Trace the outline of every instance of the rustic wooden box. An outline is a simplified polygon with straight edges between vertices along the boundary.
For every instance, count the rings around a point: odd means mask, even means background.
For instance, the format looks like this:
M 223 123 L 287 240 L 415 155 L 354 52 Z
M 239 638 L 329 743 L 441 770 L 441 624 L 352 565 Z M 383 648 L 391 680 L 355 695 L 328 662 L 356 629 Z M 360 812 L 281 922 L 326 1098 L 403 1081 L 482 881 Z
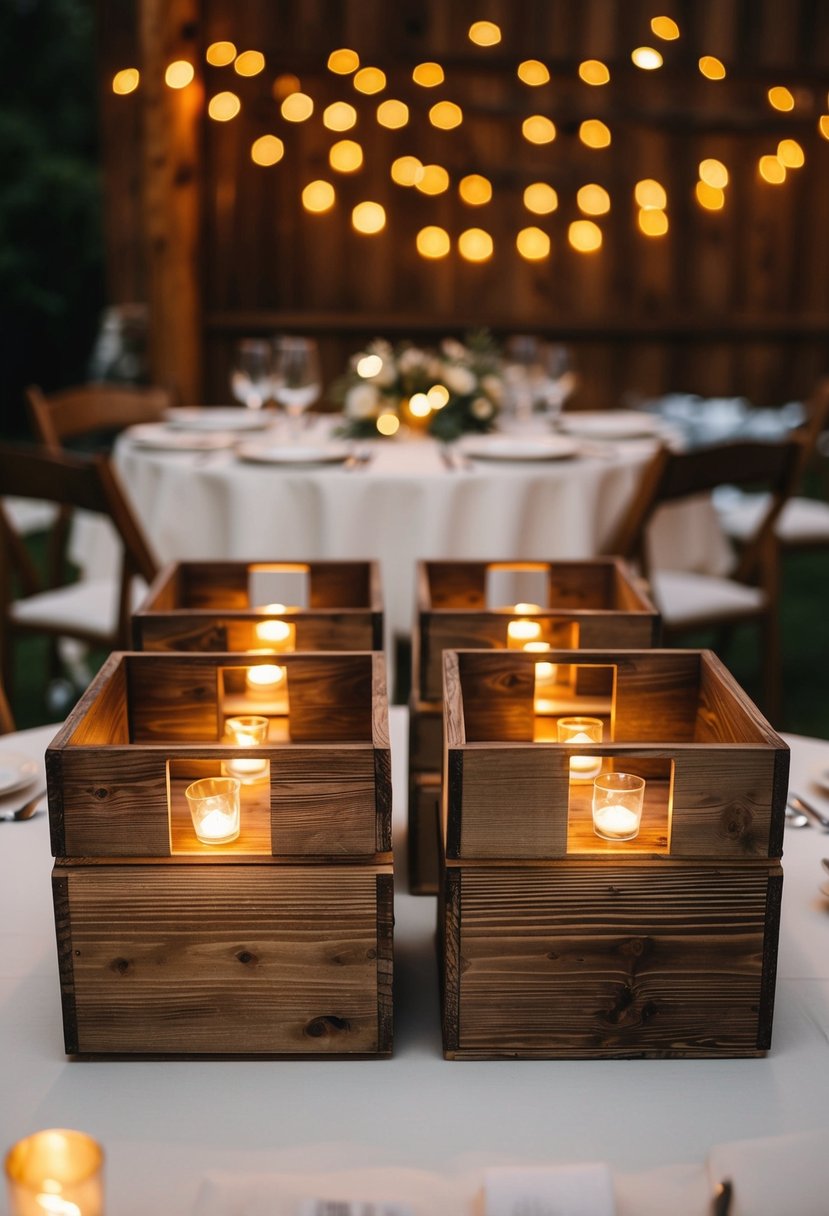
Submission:
M 392 902 L 391 791 L 384 657 L 378 653 L 288 654 L 278 657 L 287 672 L 287 714 L 272 714 L 269 741 L 255 750 L 221 742 L 224 716 L 240 711 L 239 673 L 273 659 L 269 656 L 228 654 L 112 654 L 46 753 L 54 866 L 53 882 L 67 1053 L 73 1054 L 280 1055 L 390 1055 L 391 1049 Z M 252 757 L 270 762 L 268 780 L 241 788 L 241 836 L 229 845 L 203 845 L 195 838 L 183 790 L 196 777 L 219 774 L 223 760 Z M 258 700 L 254 709 L 271 714 Z
M 533 714 L 533 656 L 518 652 L 446 652 L 445 659 L 445 769 L 442 807 L 440 925 L 444 1051 L 447 1057 L 688 1056 L 750 1056 L 763 1054 L 770 1045 L 782 881 L 781 855 L 789 756 L 787 748 L 712 653 L 703 651 L 592 651 L 580 652 L 577 661 L 597 678 L 591 692 L 595 706 L 602 675 L 607 691 L 605 742 L 571 746 L 555 743 L 555 720 Z M 608 842 L 592 833 L 591 785 L 571 783 L 570 758 L 580 754 L 603 757 L 603 768 L 640 774 L 648 780 L 642 830 L 632 842 Z M 572 653 L 552 652 L 551 662 L 572 662 Z
M 291 649 L 299 651 L 336 651 L 383 650 L 383 607 L 378 563 L 365 561 L 255 562 L 233 561 L 180 561 L 167 566 L 153 583 L 139 609 L 133 615 L 133 638 L 136 649 L 184 651 L 247 651 L 269 645 L 260 635 L 276 615 L 294 628 Z M 268 575 L 303 579 L 307 603 L 278 613 L 265 611 L 265 603 L 251 603 L 251 579 L 266 579 Z

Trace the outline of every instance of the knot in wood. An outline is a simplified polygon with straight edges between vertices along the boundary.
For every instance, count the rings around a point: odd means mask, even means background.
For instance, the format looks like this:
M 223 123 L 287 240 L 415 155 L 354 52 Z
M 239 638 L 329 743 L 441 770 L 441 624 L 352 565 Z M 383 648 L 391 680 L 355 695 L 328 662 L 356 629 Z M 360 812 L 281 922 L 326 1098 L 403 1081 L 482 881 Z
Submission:
M 326 1015 L 312 1020 L 305 1026 L 305 1033 L 309 1036 L 315 1038 L 329 1037 L 335 1034 L 350 1030 L 350 1024 L 348 1020 L 332 1015 Z
M 731 803 L 725 808 L 720 821 L 722 831 L 729 839 L 738 840 L 747 833 L 752 823 L 752 815 L 750 811 L 745 805 L 738 803 Z
M 651 939 L 644 937 L 633 937 L 628 939 L 624 939 L 619 946 L 619 953 L 623 956 L 634 958 L 640 958 L 648 952 L 651 945 Z
M 109 795 L 109 790 L 105 787 L 98 787 L 93 791 L 95 799 L 102 800 L 106 799 Z
M 259 961 L 257 956 L 248 950 L 242 949 L 237 952 L 235 956 L 240 963 L 247 966 L 256 966 Z
M 116 974 L 123 975 L 129 973 L 132 969 L 132 965 L 127 959 L 121 958 L 115 958 L 110 965 L 110 967 Z

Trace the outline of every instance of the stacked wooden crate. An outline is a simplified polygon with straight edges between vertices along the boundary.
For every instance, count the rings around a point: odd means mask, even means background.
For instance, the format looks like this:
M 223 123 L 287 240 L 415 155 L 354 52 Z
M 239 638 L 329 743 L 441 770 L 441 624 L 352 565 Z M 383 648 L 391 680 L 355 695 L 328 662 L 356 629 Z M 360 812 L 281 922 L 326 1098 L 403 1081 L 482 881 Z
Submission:
M 416 616 L 413 634 L 410 710 L 408 862 L 410 890 L 416 894 L 434 894 L 438 888 L 438 831 L 441 778 L 442 716 L 442 656 L 444 649 L 501 648 L 509 646 L 508 629 L 516 614 L 538 623 L 537 641 L 554 648 L 644 648 L 658 643 L 660 622 L 654 605 L 624 563 L 613 557 L 590 560 L 541 562 L 419 561 L 416 582 Z M 538 603 L 516 604 L 491 591 L 494 579 L 504 588 L 524 588 Z
M 603 743 L 558 744 L 554 715 L 536 714 L 533 655 L 513 651 L 444 653 L 445 735 L 439 939 L 444 1051 L 448 1058 L 543 1057 L 756 1056 L 770 1046 L 782 878 L 781 859 L 789 751 L 713 654 L 706 651 L 591 651 L 579 653 L 576 664 L 594 675 L 593 692 L 604 684 L 605 705 L 594 695 L 591 710 L 605 722 Z M 600 757 L 602 770 L 631 773 L 646 779 L 645 809 L 640 834 L 633 840 L 609 842 L 594 835 L 590 785 L 573 780 L 572 758 Z M 550 662 L 573 665 L 571 651 L 550 653 Z

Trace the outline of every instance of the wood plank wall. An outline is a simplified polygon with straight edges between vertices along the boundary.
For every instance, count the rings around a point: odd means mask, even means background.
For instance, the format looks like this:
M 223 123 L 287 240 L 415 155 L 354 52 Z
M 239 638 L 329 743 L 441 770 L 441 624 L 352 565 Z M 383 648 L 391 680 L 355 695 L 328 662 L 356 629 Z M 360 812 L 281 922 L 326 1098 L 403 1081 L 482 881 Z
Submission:
M 193 133 L 173 120 L 183 95 L 162 90 L 170 112 L 168 148 L 159 148 L 158 87 L 145 82 L 134 96 L 115 97 L 103 87 L 112 291 L 115 300 L 151 299 L 155 332 L 167 336 L 156 375 L 176 382 L 184 395 L 224 401 L 233 343 L 242 336 L 283 330 L 319 334 L 329 378 L 367 337 L 430 339 L 485 324 L 500 333 L 535 331 L 571 342 L 581 375 L 580 404 L 596 406 L 672 390 L 745 395 L 758 404 L 781 402 L 805 392 L 829 366 L 829 142 L 818 135 L 818 116 L 829 112 L 829 3 L 769 0 L 424 0 L 301 0 L 198 0 L 170 5 L 134 0 L 149 69 L 158 74 L 160 56 L 148 52 L 149 9 L 168 44 L 197 48 L 197 97 L 232 88 L 243 101 L 239 118 L 223 124 L 201 117 L 185 163 L 193 167 L 200 199 L 169 203 L 180 222 L 199 226 L 178 238 L 200 250 L 196 302 L 155 281 L 148 230 L 183 184 L 170 168 Z M 434 222 L 455 236 L 468 225 L 484 227 L 494 236 L 495 254 L 483 266 L 464 262 L 454 251 L 442 261 L 424 261 L 414 249 L 417 229 Z M 579 255 L 567 243 L 567 224 L 578 216 L 575 192 L 585 181 L 601 183 L 613 198 L 599 253 Z M 324 106 L 340 97 L 356 106 L 360 121 L 350 136 L 364 145 L 364 167 L 348 177 L 331 171 L 326 156 L 335 136 L 320 121 Z M 431 198 L 393 184 L 388 173 L 393 157 L 407 153 L 445 165 L 452 179 L 448 193 Z M 324 67 L 330 49 L 349 46 L 389 75 L 380 97 L 366 97 Z M 656 177 L 668 190 L 669 235 L 648 240 L 637 231 L 633 186 L 640 177 Z M 266 53 L 266 71 L 250 80 L 204 64 L 203 48 L 222 37 Z M 779 187 L 761 181 L 756 162 L 786 135 L 801 141 L 807 162 Z M 314 116 L 301 125 L 284 122 L 270 92 L 275 76 L 294 72 L 315 102 Z M 718 156 L 731 171 L 724 211 L 704 212 L 693 199 L 698 162 Z M 553 253 L 544 262 L 526 263 L 514 250 L 515 233 L 529 221 L 549 232 Z M 351 207 L 364 198 L 383 203 L 389 223 L 378 237 L 359 236 L 350 229 Z M 522 206 L 523 187 L 532 180 L 547 180 L 559 192 L 560 208 L 548 217 L 531 217 Z M 324 216 L 305 213 L 299 201 L 302 186 L 316 177 L 334 182 L 338 202 Z M 489 176 L 495 189 L 492 203 L 472 209 L 458 199 L 457 180 L 470 171 Z M 397 96 L 411 106 L 411 122 L 399 132 L 380 128 L 373 117 L 378 99 Z M 456 131 L 438 132 L 428 123 L 427 106 L 443 96 L 459 102 L 466 117 Z M 532 112 L 547 114 L 557 123 L 557 139 L 542 148 L 520 137 L 520 119 Z M 591 151 L 577 140 L 578 123 L 588 117 L 603 118 L 613 131 L 611 148 Z M 251 163 L 250 144 L 267 132 L 285 141 L 285 159 L 268 169 Z M 550 84 L 532 90 L 517 80 L 514 67 L 525 57 L 541 58 L 553 71 Z M 446 70 L 445 86 L 425 91 L 411 82 L 411 68 L 423 60 L 438 60 Z M 498 21 L 504 37 L 497 47 L 476 48 L 465 33 L 477 17 Z M 585 57 L 606 60 L 613 76 L 608 87 L 592 88 L 578 80 L 577 65 Z M 660 45 L 667 63 L 659 72 L 644 73 L 631 66 L 630 50 L 640 44 Z M 683 34 L 677 43 L 659 43 L 649 31 L 650 17 L 662 11 L 676 17 Z M 112 70 L 114 45 L 123 56 L 123 19 L 116 36 L 111 20 L 101 22 L 102 74 Z M 764 97 L 773 84 L 789 85 L 798 99 L 792 114 L 774 111 Z M 135 146 L 123 147 L 137 133 L 143 144 L 143 195 L 154 207 L 135 207 Z M 701 54 L 718 55 L 728 67 L 725 81 L 707 81 L 695 67 Z M 200 360 L 205 384 L 192 372 L 193 359 Z

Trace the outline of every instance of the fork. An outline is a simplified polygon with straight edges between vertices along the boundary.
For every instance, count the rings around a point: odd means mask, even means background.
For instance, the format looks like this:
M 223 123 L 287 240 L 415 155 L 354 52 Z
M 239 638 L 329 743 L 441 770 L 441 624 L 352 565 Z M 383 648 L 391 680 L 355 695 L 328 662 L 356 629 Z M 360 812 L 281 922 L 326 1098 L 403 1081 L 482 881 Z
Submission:
M 35 813 L 40 802 L 45 797 L 47 790 L 44 788 L 20 807 L 13 812 L 6 812 L 0 813 L 0 821 L 23 821 L 31 818 Z

